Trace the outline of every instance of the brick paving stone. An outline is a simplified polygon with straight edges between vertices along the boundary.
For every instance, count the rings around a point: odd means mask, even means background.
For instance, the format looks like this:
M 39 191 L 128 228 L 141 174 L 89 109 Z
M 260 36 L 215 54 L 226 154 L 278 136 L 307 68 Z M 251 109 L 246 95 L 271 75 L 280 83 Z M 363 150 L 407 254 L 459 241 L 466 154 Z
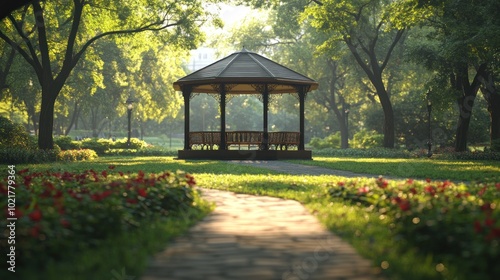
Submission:
M 152 258 L 148 268 L 140 279 L 145 280 L 173 279 L 180 280 L 212 279 L 216 280 L 235 279 L 256 279 L 260 280 L 277 279 L 381 279 L 380 270 L 375 268 L 369 261 L 359 256 L 351 246 L 327 230 L 298 202 L 271 197 L 249 195 L 202 188 L 203 197 L 216 203 L 216 209 L 204 219 L 190 229 L 187 234 L 173 240 L 171 244 Z M 294 174 L 299 169 L 282 162 L 268 165 L 287 173 Z M 307 166 L 308 174 L 321 174 L 326 171 Z M 264 162 L 254 162 L 245 164 L 262 165 Z

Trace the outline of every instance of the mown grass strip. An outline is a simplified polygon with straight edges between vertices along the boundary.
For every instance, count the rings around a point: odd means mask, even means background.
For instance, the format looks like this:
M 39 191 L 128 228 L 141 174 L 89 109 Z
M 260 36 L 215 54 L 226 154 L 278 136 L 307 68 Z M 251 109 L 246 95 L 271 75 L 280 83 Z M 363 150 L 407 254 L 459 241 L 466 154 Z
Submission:
M 404 178 L 413 178 L 424 179 L 429 178 L 434 179 L 458 181 L 498 181 L 500 178 L 500 161 L 466 161 L 442 160 L 422 158 L 406 159 L 378 158 L 355 158 L 333 157 L 314 157 L 312 161 L 298 160 L 290 160 L 291 163 L 301 164 L 339 170 L 351 171 L 356 173 L 371 174 Z

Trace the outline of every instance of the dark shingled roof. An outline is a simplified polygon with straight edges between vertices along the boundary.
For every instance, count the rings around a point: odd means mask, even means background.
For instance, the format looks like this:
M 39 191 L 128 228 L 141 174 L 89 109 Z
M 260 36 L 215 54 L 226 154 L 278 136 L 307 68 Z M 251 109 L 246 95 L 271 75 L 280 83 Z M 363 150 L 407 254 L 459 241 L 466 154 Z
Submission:
M 301 85 L 306 85 L 310 86 L 309 90 L 314 90 L 318 86 L 317 82 L 286 67 L 264 57 L 256 53 L 243 49 L 192 73 L 180 79 L 174 83 L 174 88 L 179 91 L 183 85 L 193 85 L 193 92 L 217 93 L 212 85 L 217 84 L 232 84 L 231 90 L 227 93 L 256 93 L 254 88 L 250 85 L 255 84 L 270 84 L 274 85 L 273 89 L 271 93 L 284 93 L 297 91 L 294 86 Z

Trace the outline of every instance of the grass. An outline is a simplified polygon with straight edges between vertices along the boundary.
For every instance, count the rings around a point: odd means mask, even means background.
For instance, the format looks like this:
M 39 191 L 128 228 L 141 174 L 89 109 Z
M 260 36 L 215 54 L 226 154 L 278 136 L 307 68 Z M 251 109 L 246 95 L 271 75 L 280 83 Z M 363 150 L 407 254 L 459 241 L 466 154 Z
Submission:
M 369 174 L 406 178 L 426 179 L 427 178 L 457 181 L 499 181 L 500 177 L 500 161 L 466 161 L 440 160 L 423 158 L 413 159 L 359 158 L 327 157 L 314 157 L 313 161 L 299 160 L 294 160 L 289 162 L 322 167 L 333 169 L 351 171 L 356 173 Z
M 330 230 L 352 244 L 360 254 L 372 260 L 373 264 L 380 269 L 384 268 L 384 274 L 391 279 L 459 279 L 460 263 L 447 265 L 445 273 L 437 270 L 442 260 L 432 255 L 424 255 L 418 252 L 418 248 L 413 248 L 402 239 L 395 239 L 390 230 L 392 224 L 375 213 L 366 211 L 364 207 L 353 205 L 341 200 L 329 199 L 325 198 L 325 188 L 348 179 L 336 176 L 297 176 L 281 174 L 267 169 L 237 165 L 225 162 L 194 160 L 175 160 L 169 157 L 103 157 L 90 162 L 43 164 L 18 166 L 35 170 L 59 170 L 76 171 L 88 169 L 102 170 L 112 163 L 122 171 L 136 172 L 142 170 L 149 172 L 157 172 L 180 169 L 193 174 L 199 186 L 255 195 L 267 195 L 300 201 Z M 290 161 L 292 162 L 363 173 L 380 174 L 406 178 L 441 178 L 456 181 L 499 180 L 500 163 L 483 161 L 466 162 L 443 160 L 415 159 L 378 159 L 318 157 L 313 161 Z M 128 268 L 128 264 L 122 266 Z

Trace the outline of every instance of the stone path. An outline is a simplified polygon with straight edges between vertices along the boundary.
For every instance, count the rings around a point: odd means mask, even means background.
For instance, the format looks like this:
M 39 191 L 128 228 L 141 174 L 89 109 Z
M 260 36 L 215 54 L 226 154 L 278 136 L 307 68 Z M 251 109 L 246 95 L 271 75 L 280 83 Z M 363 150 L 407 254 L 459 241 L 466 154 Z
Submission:
M 369 261 L 359 256 L 351 246 L 327 230 L 299 203 L 295 201 L 263 196 L 255 196 L 215 190 L 202 189 L 204 197 L 216 203 L 216 209 L 203 220 L 189 230 L 187 234 L 174 240 L 166 249 L 155 256 L 141 280 L 171 279 L 187 280 L 196 279 L 255 279 L 259 280 L 278 279 L 289 280 L 308 279 L 381 279 L 378 269 L 373 267 Z M 309 174 L 319 172 L 316 168 L 311 168 Z

